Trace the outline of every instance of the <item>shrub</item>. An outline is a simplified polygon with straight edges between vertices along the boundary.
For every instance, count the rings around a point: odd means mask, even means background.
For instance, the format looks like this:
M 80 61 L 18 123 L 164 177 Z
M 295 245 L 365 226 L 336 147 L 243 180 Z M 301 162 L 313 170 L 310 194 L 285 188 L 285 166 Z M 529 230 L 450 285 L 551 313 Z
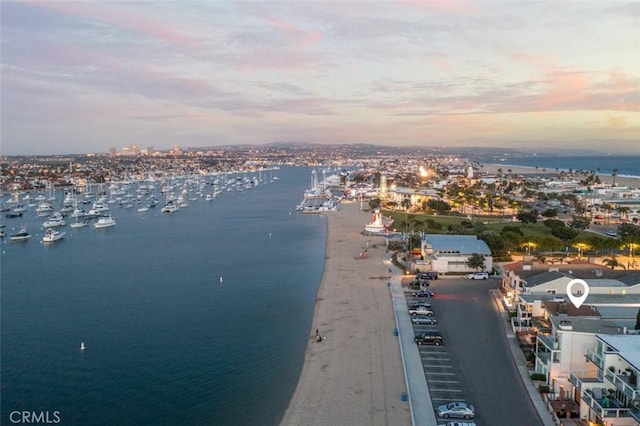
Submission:
M 535 381 L 545 381 L 546 383 L 546 375 L 539 373 L 534 373 L 531 375 L 531 379 Z

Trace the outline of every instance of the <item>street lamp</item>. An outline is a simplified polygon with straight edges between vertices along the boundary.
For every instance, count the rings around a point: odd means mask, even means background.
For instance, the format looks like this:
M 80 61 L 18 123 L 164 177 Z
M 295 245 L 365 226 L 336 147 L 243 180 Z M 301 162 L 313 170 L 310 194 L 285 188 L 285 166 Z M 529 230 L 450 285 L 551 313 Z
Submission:
M 582 251 L 589 246 L 585 245 L 587 244 L 581 243 L 577 243 L 576 246 L 578 249 L 578 258 L 581 258 L 582 256 Z

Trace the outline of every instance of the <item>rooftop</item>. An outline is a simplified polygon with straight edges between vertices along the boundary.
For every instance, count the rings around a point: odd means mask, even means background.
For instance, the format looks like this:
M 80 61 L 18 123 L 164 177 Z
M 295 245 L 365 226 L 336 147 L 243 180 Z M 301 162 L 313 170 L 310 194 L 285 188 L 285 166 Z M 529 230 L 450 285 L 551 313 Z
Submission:
M 427 234 L 424 238 L 427 244 L 430 244 L 435 252 L 446 252 L 466 254 L 476 253 L 486 255 L 491 255 L 491 251 L 485 242 L 479 239 L 474 235 L 461 235 Z
M 551 300 L 547 300 L 542 303 L 547 312 L 551 315 L 560 315 L 560 314 L 572 316 L 578 316 L 595 317 L 600 318 L 600 314 L 596 308 L 588 305 L 583 305 L 577 308 L 572 304 L 564 302 L 560 302 Z
M 626 334 L 628 335 L 606 335 L 598 334 L 598 338 L 605 342 L 608 345 L 615 349 L 621 357 L 638 369 L 640 369 L 640 335 Z
M 640 308 L 640 294 L 625 294 L 627 295 L 616 294 L 612 295 L 608 294 L 589 294 L 583 305 L 595 305 L 600 310 L 602 306 L 619 307 L 627 307 Z M 560 299 L 566 302 L 568 298 L 563 294 L 535 294 L 519 293 L 518 297 L 526 303 L 532 303 L 537 300 L 544 301 L 560 301 Z
M 603 320 L 597 317 L 589 316 L 579 316 L 553 315 L 550 319 L 555 329 L 562 331 L 569 331 L 585 333 L 618 334 L 622 334 L 625 330 L 608 320 Z M 570 330 L 566 329 L 571 326 Z

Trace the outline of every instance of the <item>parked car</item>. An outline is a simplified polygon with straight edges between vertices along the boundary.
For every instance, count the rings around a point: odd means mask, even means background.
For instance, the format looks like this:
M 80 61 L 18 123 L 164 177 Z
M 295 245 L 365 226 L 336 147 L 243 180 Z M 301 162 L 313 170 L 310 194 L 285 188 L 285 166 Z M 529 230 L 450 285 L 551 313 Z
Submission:
M 468 279 L 481 280 L 485 280 L 489 278 L 489 276 L 488 272 L 476 272 L 468 275 Z
M 431 316 L 424 316 L 418 315 L 411 318 L 412 323 L 419 325 L 432 325 L 437 324 L 437 319 Z
M 476 423 L 472 422 L 449 422 L 444 425 L 445 426 L 476 426 Z
M 423 301 L 415 301 L 417 302 L 412 302 L 408 304 L 408 307 L 411 309 L 415 309 L 420 307 L 429 308 L 431 307 L 431 304 L 427 302 Z
M 429 280 L 433 280 L 438 279 L 438 273 L 434 271 L 435 272 L 422 272 L 417 274 L 416 277 L 416 278 L 420 279 Z
M 608 230 L 607 232 L 606 230 L 606 235 L 612 237 L 617 237 L 617 232 L 613 230 Z
M 438 332 L 429 332 L 425 333 L 422 333 L 415 336 L 414 339 L 417 345 L 421 346 L 422 345 L 432 345 L 439 346 L 444 343 L 443 338 Z
M 425 279 L 420 278 L 416 278 L 412 280 L 410 284 L 413 285 L 418 285 L 422 287 L 426 287 L 430 285 L 429 281 Z
M 410 308 L 409 310 L 409 314 L 414 316 L 419 315 L 433 316 L 434 315 L 434 311 L 425 307 L 421 306 L 420 307 L 414 308 Z
M 418 291 L 414 291 L 411 296 L 414 297 L 432 297 L 434 293 L 432 291 L 428 290 L 422 290 Z
M 445 418 L 454 417 L 468 419 L 475 417 L 475 410 L 473 406 L 465 402 L 452 402 L 445 405 L 442 405 L 437 408 L 437 412 L 439 416 Z

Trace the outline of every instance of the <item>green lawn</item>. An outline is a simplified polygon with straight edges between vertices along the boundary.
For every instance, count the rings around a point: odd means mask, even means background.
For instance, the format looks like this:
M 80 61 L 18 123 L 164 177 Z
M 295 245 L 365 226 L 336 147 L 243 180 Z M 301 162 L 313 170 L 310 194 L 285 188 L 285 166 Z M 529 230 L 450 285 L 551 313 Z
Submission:
M 467 221 L 471 220 L 462 216 L 429 215 L 425 214 L 408 213 L 397 211 L 384 210 L 383 214 L 394 219 L 391 230 L 395 229 L 396 231 L 403 232 L 409 228 L 404 227 L 408 219 L 411 225 L 410 229 L 414 231 L 423 231 L 427 233 L 438 234 L 442 234 L 447 233 L 448 226 L 459 224 L 463 221 Z M 552 236 L 550 228 L 547 227 L 540 221 L 534 224 L 525 224 L 518 222 L 513 222 L 508 218 L 503 218 L 476 216 L 472 221 L 483 223 L 486 228 L 495 231 L 499 233 L 505 225 L 515 226 L 521 229 L 525 237 L 547 237 Z M 427 227 L 427 222 L 428 218 L 442 225 L 442 229 L 439 230 Z M 593 235 L 585 231 L 581 231 L 578 238 Z

